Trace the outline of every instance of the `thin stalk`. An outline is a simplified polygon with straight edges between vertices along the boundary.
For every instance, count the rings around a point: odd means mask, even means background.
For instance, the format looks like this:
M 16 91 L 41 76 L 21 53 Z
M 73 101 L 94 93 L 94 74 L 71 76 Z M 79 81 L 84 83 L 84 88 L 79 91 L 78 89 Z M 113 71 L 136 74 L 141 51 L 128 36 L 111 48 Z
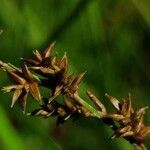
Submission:
M 91 114 L 92 117 L 100 118 L 99 119 L 103 117 L 103 116 L 102 112 L 101 112 L 97 110 L 89 104 L 84 100 L 77 94 L 76 93 L 73 97 L 76 101 L 86 108 Z

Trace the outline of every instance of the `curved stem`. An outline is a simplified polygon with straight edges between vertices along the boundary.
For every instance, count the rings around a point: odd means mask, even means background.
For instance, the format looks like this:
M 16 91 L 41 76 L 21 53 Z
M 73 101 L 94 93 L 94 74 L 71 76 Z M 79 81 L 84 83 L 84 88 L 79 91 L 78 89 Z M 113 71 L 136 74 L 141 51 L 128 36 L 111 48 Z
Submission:
M 92 117 L 94 117 L 99 118 L 99 119 L 103 117 L 103 113 L 97 110 L 89 104 L 84 100 L 77 94 L 74 94 L 73 98 L 79 103 L 83 106 L 90 112 Z

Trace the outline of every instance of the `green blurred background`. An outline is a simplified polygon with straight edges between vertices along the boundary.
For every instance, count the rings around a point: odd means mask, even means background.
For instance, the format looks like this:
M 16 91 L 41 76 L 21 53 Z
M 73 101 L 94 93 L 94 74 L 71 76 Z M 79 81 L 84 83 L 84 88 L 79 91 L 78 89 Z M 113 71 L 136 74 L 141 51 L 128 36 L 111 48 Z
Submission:
M 65 51 L 69 57 L 70 71 L 76 74 L 84 71 L 88 71 L 83 83 L 82 82 L 80 93 L 86 98 L 84 93 L 88 89 L 92 90 L 101 99 L 111 112 L 112 109 L 104 96 L 106 92 L 119 98 L 125 98 L 129 92 L 131 92 L 134 106 L 136 108 L 149 105 L 150 87 L 150 1 L 148 0 L 42 0 L 0 0 L 0 29 L 3 29 L 3 33 L 0 37 L 0 59 L 4 61 L 12 63 L 19 66 L 20 62 L 19 58 L 31 56 L 32 50 L 38 49 L 42 50 L 53 41 L 57 42 L 54 53 L 61 57 Z M 109 138 L 113 132 L 100 121 L 93 119 L 85 119 L 81 118 L 75 122 L 69 121 L 63 125 L 61 129 L 55 129 L 55 123 L 56 119 L 52 118 L 47 119 L 32 117 L 28 117 L 21 112 L 20 108 L 17 104 L 14 108 L 10 110 L 11 94 L 4 94 L 0 91 L 0 150 L 51 150 L 109 150 L 132 150 L 133 148 L 129 143 L 122 139 L 117 139 L 110 142 Z M 9 81 L 2 71 L 0 74 L 0 87 L 9 84 Z M 27 112 L 38 105 L 34 103 L 31 98 L 28 98 Z M 149 110 L 146 115 L 146 123 L 150 123 Z M 150 147 L 148 140 L 146 144 Z

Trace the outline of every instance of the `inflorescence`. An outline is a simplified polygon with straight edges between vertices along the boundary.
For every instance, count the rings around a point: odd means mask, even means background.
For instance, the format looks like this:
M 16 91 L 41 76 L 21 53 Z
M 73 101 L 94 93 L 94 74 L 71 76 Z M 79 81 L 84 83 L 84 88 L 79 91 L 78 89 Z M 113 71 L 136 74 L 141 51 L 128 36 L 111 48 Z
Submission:
M 122 137 L 134 145 L 136 150 L 147 150 L 146 146 L 144 145 L 144 141 L 150 134 L 150 126 L 146 126 L 144 123 L 144 117 L 145 111 L 148 107 L 141 108 L 137 110 L 134 110 L 131 103 L 131 95 L 129 94 L 127 98 L 122 101 L 120 101 L 110 95 L 106 94 L 106 96 L 112 105 L 116 110 L 116 112 L 110 113 L 98 98 L 94 94 L 87 90 L 87 95 L 96 107 L 92 106 L 80 97 L 78 91 L 79 85 L 83 78 L 86 73 L 81 73 L 75 77 L 71 74 L 68 73 L 68 61 L 66 53 L 61 60 L 56 57 L 52 55 L 52 49 L 55 43 L 53 43 L 41 53 L 37 50 L 33 52 L 35 58 L 29 59 L 22 58 L 23 64 L 21 68 L 18 68 L 9 63 L 5 63 L 0 60 L 0 66 L 1 70 L 5 71 L 13 83 L 13 85 L 6 86 L 1 89 L 5 92 L 13 92 L 11 107 L 13 107 L 16 102 L 19 102 L 25 114 L 28 93 L 39 103 L 39 108 L 30 113 L 26 114 L 34 116 L 53 117 L 57 117 L 57 124 L 61 124 L 70 118 L 83 117 L 95 117 L 99 119 L 102 119 L 104 123 L 110 126 L 114 131 L 114 133 L 111 138 L 113 139 L 118 137 Z M 40 88 L 45 87 L 50 90 L 50 96 L 46 99 L 42 94 L 41 96 Z M 58 101 L 58 96 L 63 96 L 63 103 Z

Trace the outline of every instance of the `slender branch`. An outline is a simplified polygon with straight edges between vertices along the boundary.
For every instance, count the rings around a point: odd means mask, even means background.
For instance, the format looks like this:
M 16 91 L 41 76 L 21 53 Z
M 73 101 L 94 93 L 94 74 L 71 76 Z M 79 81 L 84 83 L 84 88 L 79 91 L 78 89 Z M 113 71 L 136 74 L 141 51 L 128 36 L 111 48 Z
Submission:
M 76 93 L 73 97 L 76 101 L 86 108 L 91 114 L 92 117 L 100 118 L 99 119 L 103 117 L 103 114 L 99 111 L 97 110 L 89 104 L 84 100 L 77 94 Z

